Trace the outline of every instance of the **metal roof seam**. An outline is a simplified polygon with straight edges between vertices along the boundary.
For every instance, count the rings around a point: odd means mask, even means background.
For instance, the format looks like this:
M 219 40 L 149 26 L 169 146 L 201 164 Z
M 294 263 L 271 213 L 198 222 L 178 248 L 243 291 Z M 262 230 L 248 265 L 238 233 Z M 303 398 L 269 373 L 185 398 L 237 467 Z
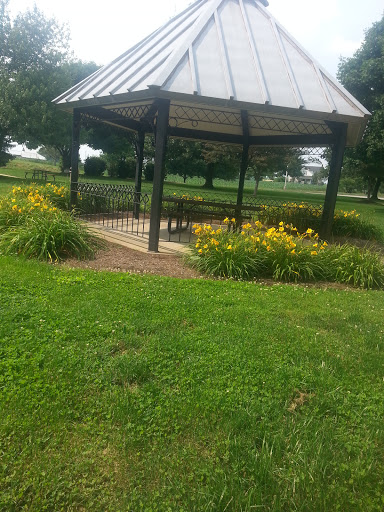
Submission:
M 294 44 L 296 48 L 300 50 L 301 54 L 306 56 L 309 61 L 315 63 L 325 78 L 330 81 L 336 89 L 343 93 L 346 98 L 349 98 L 349 102 L 356 107 L 358 107 L 361 111 L 369 116 L 371 115 L 369 111 L 355 98 L 351 94 L 332 76 L 328 73 L 326 69 L 322 66 L 309 54 L 307 50 L 303 48 L 301 44 L 275 19 L 263 6 L 259 9 L 265 11 L 265 14 L 269 16 L 270 19 L 273 19 L 280 32 L 284 34 L 286 38 L 290 40 Z
M 233 80 L 231 74 L 228 56 L 224 40 L 222 28 L 220 18 L 216 9 L 214 13 L 214 18 L 218 39 L 219 44 L 221 61 L 228 95 L 229 99 L 236 99 L 235 96 Z
M 336 113 L 337 112 L 337 108 L 332 96 L 331 95 L 327 86 L 326 85 L 322 74 L 321 71 L 315 62 L 311 62 L 314 68 L 320 83 L 321 88 L 332 113 Z
M 200 94 L 200 89 L 198 85 L 197 72 L 196 70 L 195 59 L 192 45 L 191 45 L 188 50 L 188 54 L 190 70 L 191 75 L 192 89 L 193 94 L 197 95 Z
M 247 34 L 255 69 L 257 75 L 264 100 L 264 104 L 271 104 L 271 98 L 268 89 L 263 70 L 261 64 L 259 55 L 256 43 L 253 36 L 250 26 L 248 16 L 245 10 L 243 0 L 239 0 L 240 11 L 242 16 L 245 28 Z
M 305 104 L 303 99 L 292 68 L 283 42 L 277 25 L 274 19 L 271 16 L 270 20 L 280 52 L 282 57 L 283 63 L 286 69 L 298 107 L 300 109 L 305 109 Z
M 83 99 L 95 87 L 103 83 L 104 77 L 108 70 L 110 75 L 116 69 L 127 61 L 129 57 L 131 57 L 134 52 L 137 52 L 144 47 L 147 42 L 163 31 L 165 27 L 171 24 L 176 20 L 181 17 L 187 18 L 187 16 L 196 11 L 200 6 L 202 0 L 197 0 L 183 11 L 172 18 L 170 20 L 140 41 L 121 55 L 109 63 L 99 69 L 96 73 L 100 73 L 102 75 L 96 83 L 92 83 L 91 87 L 82 92 L 78 99 Z M 68 95 L 66 99 L 67 102 L 74 98 L 77 92 L 81 92 L 82 87 L 79 86 L 84 82 L 80 82 L 64 94 Z M 93 93 L 94 98 L 98 96 L 102 89 L 102 88 Z M 59 97 L 52 101 L 56 102 L 60 101 L 61 97 Z M 89 79 L 95 75 L 90 75 Z M 72 92 L 72 94 L 67 94 Z
M 132 84 L 131 84 L 127 90 L 128 92 L 132 92 L 138 85 L 151 75 L 154 71 L 160 67 L 166 62 L 169 57 L 169 55 L 167 55 L 157 63 L 150 68 L 142 75 Z

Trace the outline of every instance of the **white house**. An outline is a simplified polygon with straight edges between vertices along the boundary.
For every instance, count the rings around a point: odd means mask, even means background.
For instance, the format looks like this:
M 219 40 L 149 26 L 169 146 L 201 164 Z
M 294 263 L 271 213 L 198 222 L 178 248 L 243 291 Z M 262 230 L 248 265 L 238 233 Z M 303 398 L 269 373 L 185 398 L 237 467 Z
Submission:
M 323 170 L 323 166 L 321 164 L 315 163 L 306 163 L 302 168 L 302 176 L 298 177 L 297 180 L 300 183 L 311 184 L 315 175 L 316 174 L 320 171 Z

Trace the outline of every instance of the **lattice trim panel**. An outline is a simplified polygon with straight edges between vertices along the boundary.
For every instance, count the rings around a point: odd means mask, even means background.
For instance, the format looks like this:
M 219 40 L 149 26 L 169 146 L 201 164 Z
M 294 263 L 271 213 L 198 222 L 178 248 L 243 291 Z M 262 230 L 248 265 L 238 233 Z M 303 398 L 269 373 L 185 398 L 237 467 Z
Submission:
M 255 116 L 251 115 L 249 118 L 249 124 L 251 128 L 259 129 L 265 131 L 278 132 L 282 134 L 293 135 L 331 135 L 332 133 L 331 129 L 324 123 L 309 122 L 303 121 L 277 118 L 273 118 L 261 116 Z

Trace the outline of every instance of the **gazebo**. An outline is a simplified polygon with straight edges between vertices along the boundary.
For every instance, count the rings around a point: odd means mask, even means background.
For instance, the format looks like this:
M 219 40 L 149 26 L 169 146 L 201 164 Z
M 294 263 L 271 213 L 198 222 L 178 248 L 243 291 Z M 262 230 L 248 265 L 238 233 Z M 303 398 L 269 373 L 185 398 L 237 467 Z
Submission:
M 155 162 L 148 250 L 158 252 L 159 234 L 164 178 L 164 163 L 167 137 L 241 145 L 242 149 L 237 205 L 241 206 L 250 147 L 271 148 L 284 146 L 314 148 L 330 147 L 332 152 L 329 177 L 323 210 L 320 233 L 326 240 L 330 235 L 345 146 L 354 146 L 361 140 L 370 113 L 315 61 L 269 12 L 267 0 L 197 0 L 157 30 L 116 59 L 54 100 L 59 107 L 73 113 L 73 141 L 71 182 L 72 200 L 76 201 L 77 192 L 79 136 L 81 121 L 94 120 L 137 133 L 137 162 L 135 191 L 140 193 L 145 133 L 155 133 Z

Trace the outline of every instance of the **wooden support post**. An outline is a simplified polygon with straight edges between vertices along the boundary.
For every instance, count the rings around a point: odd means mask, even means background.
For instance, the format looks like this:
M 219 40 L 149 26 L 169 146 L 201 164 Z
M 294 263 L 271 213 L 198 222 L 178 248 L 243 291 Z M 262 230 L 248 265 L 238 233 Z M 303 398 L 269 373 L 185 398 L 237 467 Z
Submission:
M 79 158 L 80 136 L 81 117 L 80 110 L 74 108 L 73 113 L 72 136 L 71 166 L 70 183 L 70 199 L 72 207 L 77 206 L 77 195 L 79 172 Z
M 343 160 L 344 152 L 346 144 L 347 126 L 346 124 L 339 124 L 332 127 L 336 140 L 333 146 L 330 164 L 330 169 L 324 204 L 323 211 L 319 233 L 320 237 L 324 240 L 329 240 L 331 236 L 335 207 Z
M 135 183 L 134 206 L 134 215 L 135 219 L 139 219 L 140 209 L 140 200 L 141 194 L 142 174 L 143 166 L 144 150 L 144 146 L 145 134 L 144 130 L 139 130 L 136 143 L 136 166 Z
M 170 100 L 158 100 L 158 111 L 156 127 L 155 157 L 154 172 L 150 222 L 149 239 L 148 250 L 154 252 L 158 252 L 161 213 L 165 167 L 165 157 L 169 116 Z
M 239 181 L 237 197 L 236 216 L 236 227 L 240 229 L 242 222 L 242 212 L 241 208 L 243 203 L 243 194 L 244 188 L 245 176 L 248 166 L 249 140 L 249 133 L 248 114 L 246 110 L 241 110 L 241 115 L 243 135 L 243 146 L 241 162 Z

